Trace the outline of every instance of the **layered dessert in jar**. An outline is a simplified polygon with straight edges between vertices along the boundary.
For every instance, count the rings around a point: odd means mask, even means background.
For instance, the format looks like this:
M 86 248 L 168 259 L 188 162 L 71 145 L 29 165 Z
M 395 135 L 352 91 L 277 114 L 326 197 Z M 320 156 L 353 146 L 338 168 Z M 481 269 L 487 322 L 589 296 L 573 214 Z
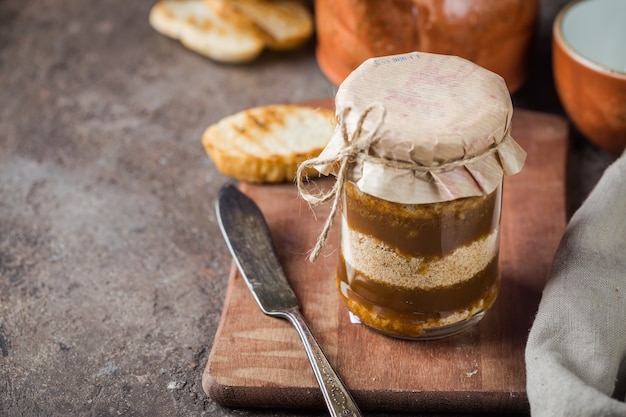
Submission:
M 447 202 L 424 204 L 402 204 L 386 201 L 361 192 L 349 181 L 345 186 L 340 237 L 341 247 L 337 269 L 337 283 L 341 296 L 351 311 L 364 323 L 387 334 L 408 338 L 429 338 L 453 334 L 473 324 L 495 301 L 499 288 L 498 241 L 501 195 L 501 186 L 487 196 L 468 197 Z
M 504 176 L 516 174 L 522 169 L 526 153 L 511 136 L 512 102 L 505 82 L 502 77 L 465 59 L 453 56 L 415 52 L 368 59 L 349 75 L 339 87 L 335 99 L 337 125 L 328 144 L 319 156 L 305 162 L 301 169 L 314 167 L 323 175 L 333 174 L 337 181 L 328 194 L 321 196 L 308 195 L 299 174 L 298 183 L 302 196 L 309 202 L 333 201 L 329 218 L 311 255 L 312 261 L 317 256 L 335 217 L 341 220 L 336 280 L 340 296 L 352 314 L 367 326 L 390 336 L 414 339 L 426 339 L 450 336 L 477 323 L 496 300 L 500 283 L 498 264 L 499 228 Z

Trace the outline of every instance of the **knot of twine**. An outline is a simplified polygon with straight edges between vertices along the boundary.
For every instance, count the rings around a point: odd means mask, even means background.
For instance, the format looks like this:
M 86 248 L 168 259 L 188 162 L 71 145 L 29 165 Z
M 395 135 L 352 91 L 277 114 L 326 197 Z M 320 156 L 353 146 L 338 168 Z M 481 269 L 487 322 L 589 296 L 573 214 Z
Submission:
M 504 141 L 501 141 L 484 152 L 471 158 L 456 160 L 433 166 L 420 165 L 416 162 L 396 160 L 369 154 L 369 149 L 372 144 L 379 139 L 378 135 L 386 115 L 386 110 L 382 105 L 377 103 L 366 108 L 358 119 L 354 132 L 350 135 L 344 121 L 351 109 L 346 107 L 338 117 L 338 123 L 341 128 L 343 142 L 343 146 L 336 155 L 326 158 L 316 157 L 305 161 L 299 165 L 296 176 L 297 187 L 302 198 L 312 205 L 318 205 L 333 199 L 330 212 L 324 224 L 314 247 L 309 256 L 310 262 L 315 262 L 328 237 L 335 218 L 344 188 L 348 167 L 358 159 L 373 163 L 381 164 L 388 167 L 412 170 L 418 172 L 426 172 L 441 171 L 466 165 L 496 152 Z M 309 192 L 303 182 L 308 179 L 305 170 L 321 165 L 326 165 L 340 163 L 336 176 L 336 180 L 331 190 L 316 195 Z M 364 123 L 370 112 L 376 108 L 380 109 L 379 117 L 371 130 L 364 135 L 362 129 Z M 509 131 L 508 126 L 502 138 L 507 138 Z
M 316 243 L 309 256 L 310 262 L 315 262 L 327 239 L 334 221 L 344 187 L 346 174 L 349 166 L 359 154 L 366 155 L 372 142 L 377 139 L 378 132 L 384 121 L 386 110 L 382 105 L 376 104 L 365 109 L 359 118 L 352 136 L 348 133 L 347 125 L 344 121 L 351 109 L 346 107 L 338 117 L 338 122 L 342 130 L 343 146 L 337 155 L 327 158 L 312 158 L 302 163 L 298 168 L 296 176 L 297 185 L 301 196 L 309 203 L 315 205 L 321 204 L 333 199 L 331 209 Z M 305 188 L 303 178 L 306 177 L 305 170 L 320 165 L 334 164 L 340 162 L 336 176 L 336 180 L 333 186 L 328 192 L 317 195 L 313 195 Z M 362 127 L 367 117 L 376 106 L 381 109 L 380 116 L 373 128 L 366 134 L 362 135 Z

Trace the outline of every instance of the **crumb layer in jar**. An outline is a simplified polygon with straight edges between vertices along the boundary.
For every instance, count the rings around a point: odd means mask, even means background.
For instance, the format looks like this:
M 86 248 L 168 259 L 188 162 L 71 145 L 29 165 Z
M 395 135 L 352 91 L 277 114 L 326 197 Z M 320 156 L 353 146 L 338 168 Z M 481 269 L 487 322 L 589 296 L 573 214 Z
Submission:
M 496 283 L 499 276 L 498 257 L 496 256 L 487 263 L 484 268 L 469 276 L 464 280 L 456 282 L 450 285 L 442 285 L 426 288 L 400 286 L 371 279 L 367 274 L 355 269 L 340 256 L 337 271 L 337 278 L 340 284 L 350 288 L 351 292 L 359 296 L 360 300 L 372 305 L 391 309 L 403 314 L 439 314 L 443 312 L 465 308 L 484 297 Z
M 340 263 L 345 263 L 351 273 L 347 274 L 348 282 L 352 285 L 353 277 L 360 276 L 363 280 L 370 281 L 374 284 L 418 292 L 426 290 L 436 290 L 440 288 L 450 288 L 473 280 L 489 267 L 498 254 L 498 229 L 494 229 L 491 233 L 468 244 L 457 248 L 445 256 L 407 256 L 398 252 L 396 248 L 386 242 L 351 229 L 344 220 L 341 225 L 341 244 Z M 493 266 L 497 270 L 497 263 Z

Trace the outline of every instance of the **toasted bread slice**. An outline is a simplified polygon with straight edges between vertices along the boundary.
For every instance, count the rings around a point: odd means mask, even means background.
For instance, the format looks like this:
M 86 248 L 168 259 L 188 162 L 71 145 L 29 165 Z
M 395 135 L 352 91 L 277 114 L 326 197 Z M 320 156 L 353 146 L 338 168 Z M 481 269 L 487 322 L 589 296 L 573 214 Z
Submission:
M 149 21 L 152 27 L 163 35 L 179 40 L 187 48 L 217 61 L 229 63 L 241 63 L 253 60 L 263 51 L 265 44 L 263 33 L 246 19 L 241 17 L 238 13 L 225 11 L 219 15 L 202 0 L 160 0 L 152 8 L 149 15 Z
M 219 14 L 227 14 L 238 13 L 260 28 L 265 35 L 265 41 L 267 48 L 278 51 L 290 50 L 299 47 L 311 38 L 314 29 L 314 25 L 312 13 L 306 4 L 300 0 L 204 0 Z
M 257 183 L 272 183 L 294 181 L 298 165 L 305 160 L 319 155 L 328 142 L 334 129 L 334 115 L 331 110 L 297 105 L 269 105 L 247 109 L 226 117 L 206 129 L 202 137 L 202 143 L 207 153 L 222 174 L 246 181 Z M 317 173 L 314 171 L 308 171 L 309 176 Z

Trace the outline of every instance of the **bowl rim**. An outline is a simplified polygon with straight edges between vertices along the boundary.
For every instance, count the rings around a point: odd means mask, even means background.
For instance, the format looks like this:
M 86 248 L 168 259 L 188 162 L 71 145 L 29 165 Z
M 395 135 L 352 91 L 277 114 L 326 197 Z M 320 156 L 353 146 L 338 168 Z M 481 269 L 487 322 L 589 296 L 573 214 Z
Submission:
M 552 28 L 553 36 L 554 41 L 560 44 L 565 49 L 567 53 L 584 66 L 609 76 L 617 78 L 621 80 L 626 80 L 626 71 L 621 71 L 617 69 L 601 64 L 596 61 L 592 60 L 579 52 L 564 38 L 562 31 L 562 23 L 565 16 L 571 8 L 577 5 L 577 4 L 594 0 L 572 0 L 563 7 L 561 9 L 554 20 Z

